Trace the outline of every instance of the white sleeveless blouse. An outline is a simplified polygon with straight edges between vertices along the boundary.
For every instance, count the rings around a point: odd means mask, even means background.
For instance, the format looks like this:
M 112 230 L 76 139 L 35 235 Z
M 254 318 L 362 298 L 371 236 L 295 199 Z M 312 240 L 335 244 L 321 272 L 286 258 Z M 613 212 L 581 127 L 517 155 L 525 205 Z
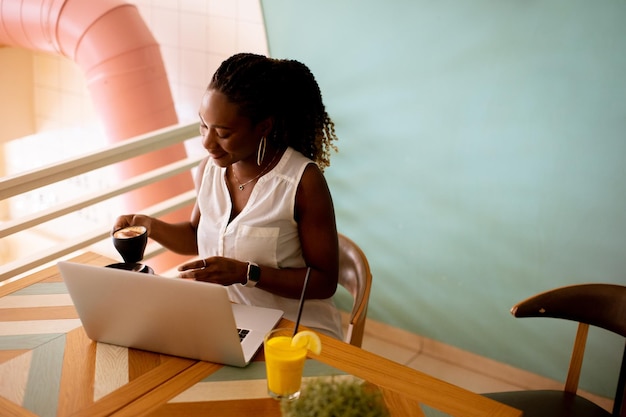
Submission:
M 206 166 L 198 196 L 198 204 L 201 215 L 197 233 L 199 255 L 203 257 L 222 256 L 277 268 L 305 267 L 297 226 L 294 216 L 296 191 L 306 166 L 313 162 L 292 148 L 287 148 L 277 165 L 269 172 L 259 178 L 244 209 L 228 224 L 232 204 L 225 177 L 226 169 L 215 165 L 210 158 Z M 331 297 L 330 298 L 322 300 L 306 300 L 301 319 L 303 325 L 342 340 L 341 317 Z M 231 300 L 238 303 L 279 309 L 284 311 L 284 318 L 296 321 L 299 300 L 281 297 L 258 288 L 250 288 L 236 284 L 227 287 Z

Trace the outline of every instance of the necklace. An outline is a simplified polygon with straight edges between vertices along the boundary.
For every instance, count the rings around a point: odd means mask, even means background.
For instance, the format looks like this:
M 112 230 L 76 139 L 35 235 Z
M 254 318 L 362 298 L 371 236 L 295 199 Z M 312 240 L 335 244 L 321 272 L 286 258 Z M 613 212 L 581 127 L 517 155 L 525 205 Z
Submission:
M 242 184 L 236 175 L 234 169 L 231 164 L 231 171 L 233 175 L 233 176 L 239 185 L 238 188 L 240 191 L 244 191 L 245 186 L 258 179 L 267 172 L 274 162 L 279 153 L 279 151 L 277 150 L 269 164 L 256 176 L 253 178 L 243 183 Z

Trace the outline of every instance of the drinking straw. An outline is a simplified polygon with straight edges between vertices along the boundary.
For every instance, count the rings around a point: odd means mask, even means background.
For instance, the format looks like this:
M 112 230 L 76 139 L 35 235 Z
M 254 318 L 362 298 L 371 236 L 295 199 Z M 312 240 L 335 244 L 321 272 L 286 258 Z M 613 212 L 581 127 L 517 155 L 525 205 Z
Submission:
M 299 303 L 299 307 L 297 317 L 293 334 L 293 336 L 295 336 L 298 330 L 299 324 L 301 317 L 304 302 L 305 298 L 305 294 L 309 277 L 310 271 L 310 267 L 308 267 L 307 270 L 304 281 L 301 295 Z

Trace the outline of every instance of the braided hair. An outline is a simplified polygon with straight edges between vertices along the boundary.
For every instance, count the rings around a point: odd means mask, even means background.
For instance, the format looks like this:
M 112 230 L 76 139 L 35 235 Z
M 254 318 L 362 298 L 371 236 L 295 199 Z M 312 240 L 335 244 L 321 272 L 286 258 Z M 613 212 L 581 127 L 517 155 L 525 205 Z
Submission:
M 248 53 L 241 53 L 232 56 L 223 62 L 213 75 L 208 89 L 218 91 L 223 94 L 233 103 L 239 106 L 240 113 L 251 120 L 255 124 L 269 117 L 274 117 L 273 127 L 267 139 L 277 146 L 290 146 L 317 163 L 322 171 L 330 165 L 330 152 L 337 149 L 333 142 L 337 139 L 333 122 L 326 112 L 319 87 L 313 75 L 306 65 L 294 60 L 281 60 Z

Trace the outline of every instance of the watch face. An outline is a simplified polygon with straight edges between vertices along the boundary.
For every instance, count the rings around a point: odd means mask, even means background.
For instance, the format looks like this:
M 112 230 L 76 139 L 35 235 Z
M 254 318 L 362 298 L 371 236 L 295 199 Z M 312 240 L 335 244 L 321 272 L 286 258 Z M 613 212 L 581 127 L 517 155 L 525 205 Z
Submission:
M 248 279 L 255 282 L 258 282 L 260 278 L 260 274 L 261 272 L 260 267 L 254 264 L 250 264 L 249 273 Z
M 251 262 L 248 262 L 248 267 L 246 279 L 247 279 L 245 286 L 250 287 L 255 287 L 260 278 L 260 275 L 261 271 L 259 266 Z

